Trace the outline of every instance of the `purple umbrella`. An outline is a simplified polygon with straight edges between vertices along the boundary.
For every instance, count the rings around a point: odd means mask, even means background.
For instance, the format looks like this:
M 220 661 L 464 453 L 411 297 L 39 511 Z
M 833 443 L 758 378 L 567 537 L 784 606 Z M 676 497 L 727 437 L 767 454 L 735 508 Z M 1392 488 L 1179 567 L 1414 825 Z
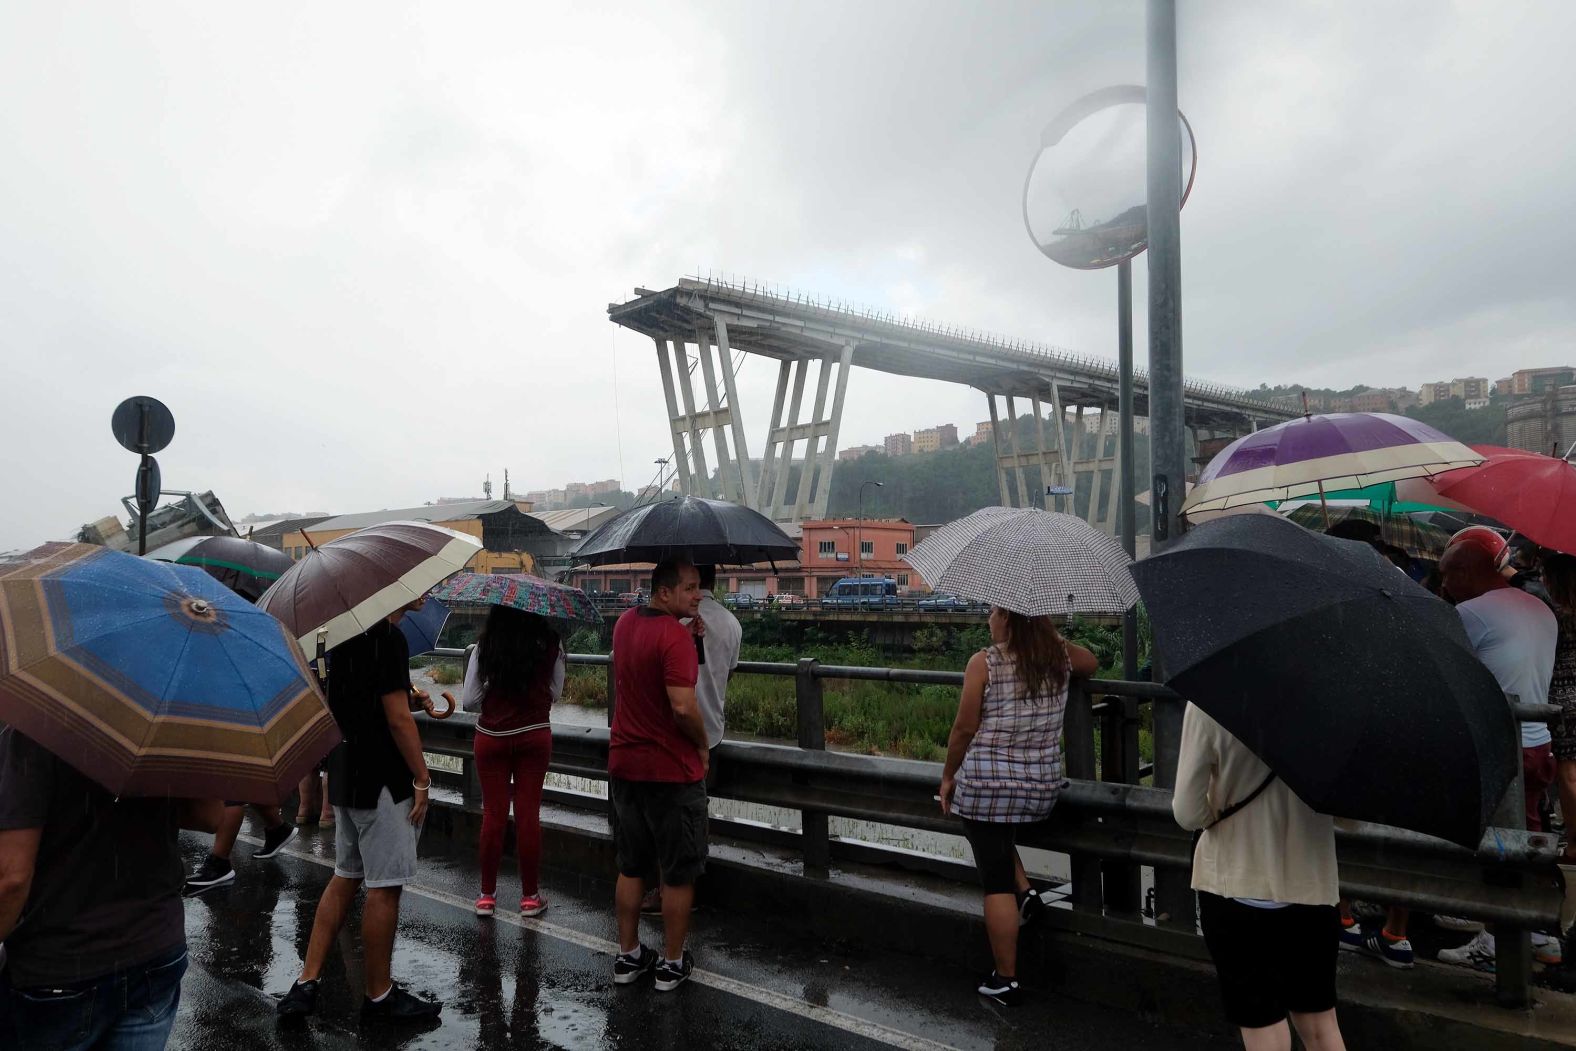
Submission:
M 1402 416 L 1382 413 L 1334 413 L 1296 419 L 1243 436 L 1222 450 L 1205 468 L 1184 506 L 1184 513 L 1225 509 L 1233 506 L 1321 494 L 1327 490 L 1352 489 L 1400 479 L 1429 476 L 1456 467 L 1481 463 L 1485 457 L 1424 423 Z

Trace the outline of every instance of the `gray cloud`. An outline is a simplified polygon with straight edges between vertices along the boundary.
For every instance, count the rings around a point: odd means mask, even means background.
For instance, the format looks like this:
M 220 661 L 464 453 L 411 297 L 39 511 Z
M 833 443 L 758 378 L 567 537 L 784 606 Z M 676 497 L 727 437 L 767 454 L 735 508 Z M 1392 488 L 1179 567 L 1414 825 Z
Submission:
M 154 393 L 175 409 L 180 431 L 162 460 L 167 485 L 216 489 L 233 510 L 394 506 L 478 489 L 481 474 L 508 466 L 520 486 L 620 474 L 637 484 L 667 443 L 650 344 L 607 324 L 605 303 L 704 266 L 1100 354 L 1113 350 L 1114 277 L 1063 270 L 1041 257 L 1021 229 L 1017 195 L 1041 125 L 1068 100 L 1103 84 L 1143 82 L 1143 5 L 1137 4 L 728 3 L 468 9 L 373 4 L 298 11 L 12 5 L 0 23 L 0 338 L 11 395 L 0 423 L 16 495 L 0 513 L 0 549 L 34 543 L 113 510 L 134 466 L 108 435 L 108 411 L 128 393 Z M 1402 383 L 1566 361 L 1576 329 L 1563 251 L 1572 240 L 1573 78 L 1564 52 L 1576 15 L 1564 4 L 1183 4 L 1180 96 L 1200 139 L 1200 179 L 1183 221 L 1187 370 L 1222 382 Z M 971 391 L 855 374 L 845 444 L 950 419 L 968 425 L 984 407 Z M 751 362 L 740 394 L 757 445 L 771 395 L 771 370 Z

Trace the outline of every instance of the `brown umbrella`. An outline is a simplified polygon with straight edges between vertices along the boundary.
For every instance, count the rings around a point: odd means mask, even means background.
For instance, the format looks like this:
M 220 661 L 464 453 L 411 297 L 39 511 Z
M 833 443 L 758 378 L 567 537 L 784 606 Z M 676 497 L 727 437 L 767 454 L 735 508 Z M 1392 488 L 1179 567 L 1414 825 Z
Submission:
M 258 606 L 283 622 L 308 656 L 320 654 L 360 634 L 394 612 L 423 597 L 433 587 L 464 567 L 482 546 L 470 535 L 427 523 L 406 521 L 376 524 L 313 549 L 287 572 L 258 600 Z

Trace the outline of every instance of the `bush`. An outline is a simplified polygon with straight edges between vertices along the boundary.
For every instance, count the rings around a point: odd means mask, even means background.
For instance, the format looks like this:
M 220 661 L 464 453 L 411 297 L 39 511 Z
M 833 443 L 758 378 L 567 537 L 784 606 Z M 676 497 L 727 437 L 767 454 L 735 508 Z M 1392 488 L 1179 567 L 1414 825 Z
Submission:
M 605 671 L 598 669 L 586 669 L 574 668 L 567 672 L 561 701 L 585 707 L 600 708 L 607 708 L 607 688 Z
M 455 685 L 463 682 L 464 676 L 460 664 L 453 661 L 442 661 L 432 665 L 430 675 L 433 682 L 440 685 Z
M 570 636 L 565 644 L 568 652 L 578 654 L 605 654 L 609 652 L 602 642 L 601 633 L 595 628 L 586 627 L 576 631 Z
M 914 631 L 912 643 L 915 652 L 930 654 L 939 653 L 945 649 L 948 641 L 946 632 L 940 627 L 936 625 L 926 625 Z

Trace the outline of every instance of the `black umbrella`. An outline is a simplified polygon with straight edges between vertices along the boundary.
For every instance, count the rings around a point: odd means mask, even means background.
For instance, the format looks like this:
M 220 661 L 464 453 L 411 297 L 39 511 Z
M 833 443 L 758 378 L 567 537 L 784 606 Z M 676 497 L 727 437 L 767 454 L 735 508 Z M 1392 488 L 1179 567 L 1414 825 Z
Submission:
M 146 554 L 147 558 L 202 568 L 231 590 L 254 603 L 282 574 L 293 566 L 293 560 L 281 551 L 253 541 L 231 536 L 220 535 L 185 538 L 162 546 Z
M 752 509 L 728 502 L 685 496 L 628 509 L 584 538 L 572 553 L 574 559 L 593 565 L 624 562 L 657 562 L 681 556 L 697 564 L 749 565 L 756 562 L 797 559 L 800 547 L 769 519 Z
M 1475 848 L 1515 772 L 1519 735 L 1508 703 L 1491 673 L 1476 657 L 1454 610 L 1409 579 L 1367 544 L 1324 536 L 1274 516 L 1225 517 L 1200 525 L 1168 551 L 1135 564 L 1131 571 L 1146 604 L 1169 685 L 1202 708 L 1264 760 L 1302 800 L 1318 812 L 1412 829 Z

